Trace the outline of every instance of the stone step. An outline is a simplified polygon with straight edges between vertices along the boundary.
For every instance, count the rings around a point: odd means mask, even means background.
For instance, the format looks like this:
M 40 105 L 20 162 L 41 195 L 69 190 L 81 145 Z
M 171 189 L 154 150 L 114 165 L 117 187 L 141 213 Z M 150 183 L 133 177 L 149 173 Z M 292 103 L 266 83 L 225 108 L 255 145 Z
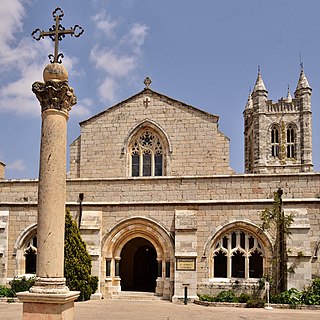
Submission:
M 112 294 L 112 299 L 120 300 L 161 300 L 161 297 L 151 292 L 146 292 L 128 291 L 123 291 L 116 293 Z

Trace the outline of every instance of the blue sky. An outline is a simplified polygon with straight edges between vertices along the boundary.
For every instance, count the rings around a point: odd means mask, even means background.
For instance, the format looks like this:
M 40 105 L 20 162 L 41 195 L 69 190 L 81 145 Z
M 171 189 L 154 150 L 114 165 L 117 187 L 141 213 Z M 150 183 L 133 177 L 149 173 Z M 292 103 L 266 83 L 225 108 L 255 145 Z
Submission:
M 269 98 L 275 101 L 286 95 L 288 84 L 293 95 L 299 75 L 301 53 L 305 72 L 313 91 L 313 161 L 316 171 L 320 171 L 320 146 L 318 139 L 320 132 L 320 51 L 319 28 L 320 1 L 316 0 L 232 0 L 98 0 L 84 1 L 0 0 L 0 160 L 6 163 L 6 178 L 38 178 L 38 168 L 41 120 L 39 103 L 31 90 L 31 83 L 42 80 L 42 71 L 49 62 L 47 55 L 53 52 L 53 42 L 49 39 L 38 41 L 33 40 L 30 34 L 36 28 L 47 30 L 53 25 L 52 11 L 59 5 L 64 11 L 63 26 L 67 28 L 79 23 L 86 31 L 80 38 L 67 36 L 60 44 L 60 50 L 65 56 L 63 61 L 69 72 L 69 84 L 73 87 L 78 98 L 78 104 L 71 110 L 68 126 L 68 141 L 69 145 L 80 133 L 79 122 L 142 90 L 145 76 L 152 77 L 152 89 L 206 111 L 220 116 L 220 128 L 230 139 L 230 164 L 238 173 L 243 172 L 243 110 L 250 90 L 254 85 L 257 75 L 257 66 L 261 66 L 262 77 L 269 92 Z

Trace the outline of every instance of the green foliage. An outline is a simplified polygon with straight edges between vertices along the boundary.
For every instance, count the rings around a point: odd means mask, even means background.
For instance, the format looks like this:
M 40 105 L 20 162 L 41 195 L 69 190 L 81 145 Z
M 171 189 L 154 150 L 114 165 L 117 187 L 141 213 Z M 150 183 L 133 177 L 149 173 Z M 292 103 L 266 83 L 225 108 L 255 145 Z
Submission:
M 287 285 L 287 276 L 288 272 L 287 268 L 288 254 L 286 246 L 287 239 L 290 235 L 290 227 L 293 221 L 293 214 L 284 214 L 282 207 L 282 202 L 281 198 L 282 194 L 282 190 L 280 189 L 276 192 L 274 192 L 274 200 L 272 208 L 268 208 L 264 210 L 260 213 L 260 217 L 262 222 L 261 228 L 263 231 L 267 230 L 271 230 L 275 232 L 276 237 L 273 248 L 272 271 L 273 285 L 271 286 L 271 290 L 274 294 L 278 294 L 285 290 Z M 295 270 L 289 270 L 291 272 Z
M 271 296 L 271 301 L 272 303 L 283 304 L 289 304 L 292 308 L 296 308 L 297 305 L 301 304 L 301 297 L 302 293 L 295 288 L 291 288 L 291 289 L 285 291 L 280 293 L 280 294 L 273 296 Z
M 265 304 L 265 303 L 264 299 L 256 297 L 251 297 L 246 303 L 246 307 L 249 308 L 263 308 Z
M 21 277 L 23 278 L 16 278 L 10 281 L 9 283 L 11 287 L 12 294 L 14 294 L 11 296 L 16 296 L 16 293 L 20 292 L 29 291 L 30 288 L 34 285 L 35 281 L 35 277 L 33 277 L 28 279 L 25 277 Z
M 313 280 L 312 284 L 304 289 L 303 291 L 299 291 L 294 288 L 292 288 L 277 295 L 271 295 L 271 302 L 274 303 L 289 304 L 292 308 L 296 308 L 297 306 L 302 304 L 311 305 L 320 305 L 320 278 L 316 278 L 318 279 Z
M 262 222 L 261 229 L 265 231 L 265 230 L 276 229 L 283 223 L 285 235 L 289 236 L 291 232 L 290 231 L 289 227 L 290 227 L 294 220 L 293 218 L 293 214 L 291 213 L 287 215 L 282 215 L 282 211 L 280 207 L 281 201 L 278 192 L 274 192 L 274 203 L 272 209 L 268 208 L 263 210 L 260 214 L 260 218 Z
M 270 302 L 277 304 L 289 304 L 291 308 L 295 308 L 300 305 L 304 304 L 309 305 L 320 305 L 320 278 L 316 278 L 318 279 L 313 280 L 312 284 L 304 289 L 303 291 L 298 291 L 297 289 L 293 288 L 280 293 L 280 294 L 270 296 Z M 208 295 L 200 295 L 199 297 L 200 301 L 219 302 L 233 302 L 246 303 L 246 308 L 262 308 L 265 304 L 265 300 L 261 296 L 261 290 L 263 289 L 265 281 L 263 280 L 269 280 L 269 276 L 261 279 L 261 284 L 258 288 L 254 289 L 251 294 L 246 293 L 242 293 L 238 296 L 236 296 L 235 292 L 231 290 L 225 291 L 221 291 L 216 297 Z
M 15 294 L 12 289 L 5 286 L 0 285 L 0 297 L 14 297 L 15 295 Z
M 237 298 L 234 292 L 235 291 L 229 290 L 227 291 L 222 291 L 216 296 L 215 301 L 218 302 L 238 302 Z
M 65 249 L 64 274 L 66 279 L 66 283 L 70 290 L 75 291 L 80 291 L 80 295 L 78 299 L 82 301 L 90 299 L 91 294 L 97 290 L 98 284 L 98 277 L 91 276 L 91 270 L 92 266 L 91 257 L 87 251 L 85 242 L 81 238 L 80 232 L 75 221 L 73 221 L 69 210 L 67 208 L 65 222 Z
M 200 295 L 199 298 L 200 301 L 204 301 L 213 302 L 215 301 L 215 297 L 208 295 L 204 294 L 206 295 Z
M 250 300 L 251 296 L 250 294 L 245 293 L 241 293 L 239 297 L 238 298 L 238 302 L 241 303 L 246 303 Z
M 303 304 L 310 305 L 320 305 L 320 278 L 316 278 L 318 279 L 313 280 L 312 284 L 306 288 L 305 289 L 302 293 L 301 297 L 301 301 Z
M 242 303 L 246 303 L 251 300 L 252 301 L 257 300 L 255 293 L 253 295 L 246 293 L 242 293 L 238 296 L 236 296 L 235 292 L 231 290 L 227 290 L 229 291 L 223 291 L 219 292 L 217 296 L 213 296 L 205 294 L 206 295 L 200 295 L 199 298 L 200 301 L 217 302 L 223 302 Z

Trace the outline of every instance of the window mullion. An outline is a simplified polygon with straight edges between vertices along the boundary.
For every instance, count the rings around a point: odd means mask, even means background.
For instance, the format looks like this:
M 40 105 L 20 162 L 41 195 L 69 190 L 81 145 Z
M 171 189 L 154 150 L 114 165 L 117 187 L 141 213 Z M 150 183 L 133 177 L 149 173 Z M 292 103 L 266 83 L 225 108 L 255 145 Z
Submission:
M 248 279 L 249 277 L 249 256 L 248 252 L 246 252 L 245 257 L 245 279 Z
M 140 177 L 143 176 L 143 153 L 141 150 L 139 156 L 139 162 L 140 160 L 139 165 L 139 175 Z
M 231 278 L 231 271 L 232 273 L 231 266 L 231 261 L 232 257 L 231 250 L 231 237 L 229 234 L 228 239 L 229 237 L 228 246 L 227 263 L 227 278 Z
M 227 259 L 227 278 L 231 278 L 232 271 L 231 268 L 231 264 L 232 266 L 231 262 L 232 256 L 231 252 L 228 252 Z
M 155 154 L 152 150 L 151 153 L 151 176 L 155 176 Z

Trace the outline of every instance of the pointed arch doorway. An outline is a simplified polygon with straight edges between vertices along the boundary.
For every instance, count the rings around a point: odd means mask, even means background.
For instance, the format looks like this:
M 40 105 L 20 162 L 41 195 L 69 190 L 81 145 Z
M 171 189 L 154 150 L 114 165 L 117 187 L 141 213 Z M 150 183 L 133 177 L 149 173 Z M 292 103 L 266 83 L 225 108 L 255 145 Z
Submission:
M 146 217 L 133 217 L 124 220 L 117 224 L 103 239 L 102 254 L 102 259 L 106 260 L 102 265 L 101 273 L 105 276 L 105 281 L 101 286 L 101 291 L 105 298 L 112 298 L 112 294 L 117 294 L 122 291 L 126 291 L 130 290 L 141 291 L 141 290 L 154 292 L 163 299 L 170 300 L 173 295 L 174 281 L 174 240 L 170 233 L 162 226 L 158 223 Z
M 120 269 L 121 287 L 123 291 L 132 291 L 155 292 L 157 275 L 157 254 L 155 249 L 151 242 L 141 237 L 136 237 L 126 243 L 121 252 Z

